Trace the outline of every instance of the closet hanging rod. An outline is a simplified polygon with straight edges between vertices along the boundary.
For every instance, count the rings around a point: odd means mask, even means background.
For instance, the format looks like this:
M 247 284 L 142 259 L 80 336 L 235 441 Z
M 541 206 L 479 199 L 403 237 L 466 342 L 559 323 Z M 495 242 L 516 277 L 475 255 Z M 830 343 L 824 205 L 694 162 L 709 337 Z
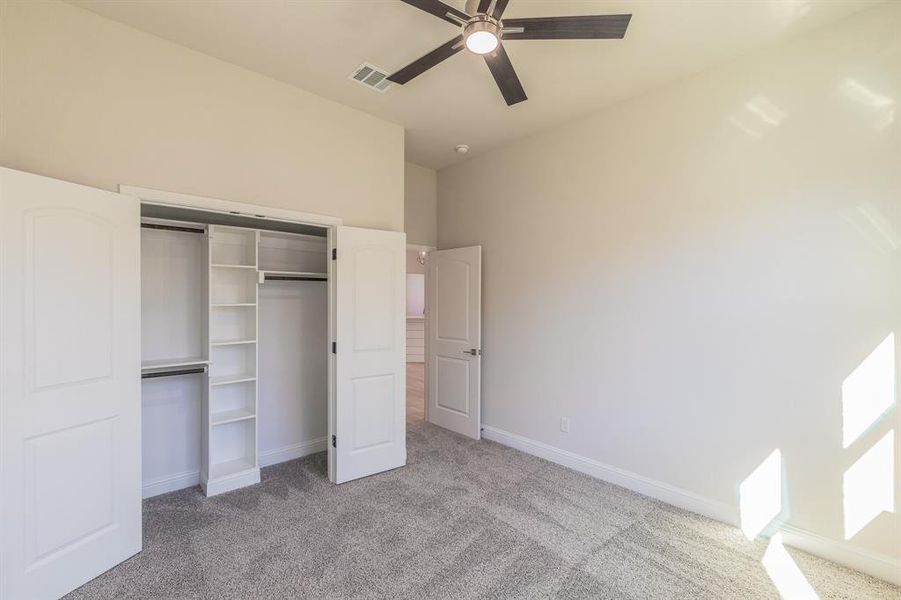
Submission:
M 198 367 L 196 368 L 171 370 L 165 371 L 158 371 L 142 373 L 141 378 L 144 379 L 184 375 L 206 373 L 206 367 Z
M 318 281 L 322 282 L 327 281 L 327 278 L 321 277 L 297 276 L 271 275 L 265 275 L 265 281 Z
M 141 227 L 143 228 L 184 232 L 193 233 L 197 233 L 201 234 L 205 233 L 205 229 L 201 228 L 196 228 L 181 226 L 169 225 L 153 223 L 141 223 Z

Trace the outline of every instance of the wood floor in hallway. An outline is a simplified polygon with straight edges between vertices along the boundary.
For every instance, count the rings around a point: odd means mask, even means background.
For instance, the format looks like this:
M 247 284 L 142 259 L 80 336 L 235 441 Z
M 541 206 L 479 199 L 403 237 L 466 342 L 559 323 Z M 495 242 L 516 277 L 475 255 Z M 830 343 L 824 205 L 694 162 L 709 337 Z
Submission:
M 406 386 L 407 399 L 406 414 L 408 424 L 415 424 L 423 422 L 425 418 L 424 401 L 424 363 L 407 363 L 406 368 Z

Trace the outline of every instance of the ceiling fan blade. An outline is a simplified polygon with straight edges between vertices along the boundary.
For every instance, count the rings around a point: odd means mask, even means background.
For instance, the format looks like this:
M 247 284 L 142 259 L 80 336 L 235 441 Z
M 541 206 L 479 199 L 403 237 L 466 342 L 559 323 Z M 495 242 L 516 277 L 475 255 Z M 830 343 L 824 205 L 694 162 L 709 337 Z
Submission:
M 505 10 L 509 0 L 496 0 L 494 11 L 492 12 L 492 16 L 497 19 L 501 18 Z
M 631 14 L 617 15 L 577 16 L 525 18 L 504 19 L 503 40 L 589 39 L 623 39 L 631 18 Z M 522 31 L 508 31 L 508 29 L 517 29 L 522 27 Z
M 470 18 L 469 15 L 438 0 L 400 0 L 403 2 L 420 9 L 444 20 L 454 25 L 460 25 L 460 21 L 448 16 L 448 12 L 454 15 L 464 22 Z
M 419 75 L 462 50 L 464 44 L 462 35 L 459 35 L 387 77 L 389 81 L 402 85 L 406 83 Z
M 525 92 L 510 60 L 502 44 L 500 44 L 494 52 L 485 55 L 485 60 L 508 106 L 527 100 Z
M 509 0 L 496 0 L 493 10 L 490 15 L 496 19 L 500 19 L 507 5 Z M 492 0 L 480 0 L 477 11 L 478 13 L 487 14 L 490 8 L 491 8 Z

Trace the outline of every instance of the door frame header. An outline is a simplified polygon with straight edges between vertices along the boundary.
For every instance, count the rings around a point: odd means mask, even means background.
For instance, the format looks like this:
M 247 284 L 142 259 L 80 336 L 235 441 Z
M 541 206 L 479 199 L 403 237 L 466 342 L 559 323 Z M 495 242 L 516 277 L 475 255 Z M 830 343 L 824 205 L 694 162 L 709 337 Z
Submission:
M 343 224 L 343 219 L 339 217 L 316 214 L 293 210 L 193 195 L 120 184 L 119 193 L 136 197 L 143 203 L 182 208 L 198 209 L 256 218 L 262 218 L 329 227 Z

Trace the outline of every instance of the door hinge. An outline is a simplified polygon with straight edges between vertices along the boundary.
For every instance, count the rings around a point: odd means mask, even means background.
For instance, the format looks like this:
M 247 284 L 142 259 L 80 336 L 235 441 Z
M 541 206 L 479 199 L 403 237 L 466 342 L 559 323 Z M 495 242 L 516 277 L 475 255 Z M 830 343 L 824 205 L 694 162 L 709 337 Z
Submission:
M 337 258 L 337 249 L 336 247 L 332 249 L 332 260 L 336 260 Z
M 332 352 L 333 354 L 337 354 L 337 349 L 336 351 L 337 345 L 337 343 L 336 342 L 332 342 Z
M 332 435 L 331 438 L 331 443 L 333 448 L 334 448 L 338 447 L 336 446 L 337 442 L 336 435 Z

